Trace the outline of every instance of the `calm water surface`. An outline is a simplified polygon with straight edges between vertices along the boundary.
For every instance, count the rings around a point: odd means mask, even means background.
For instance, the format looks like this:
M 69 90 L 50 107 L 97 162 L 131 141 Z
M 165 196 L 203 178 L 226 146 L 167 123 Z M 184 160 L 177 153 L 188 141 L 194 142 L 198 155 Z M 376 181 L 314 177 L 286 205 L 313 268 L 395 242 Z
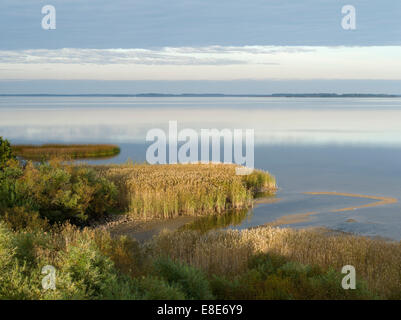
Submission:
M 113 159 L 94 161 L 95 163 L 124 162 L 129 158 L 135 161 L 144 161 L 146 150 L 145 136 L 148 129 L 159 128 L 167 130 L 169 120 L 177 120 L 179 129 L 192 128 L 196 130 L 214 128 L 255 129 L 255 166 L 268 171 L 276 176 L 280 188 L 277 197 L 281 200 L 275 203 L 258 205 L 238 224 L 230 228 L 245 228 L 272 222 L 284 216 L 314 212 L 319 214 L 310 215 L 307 220 L 288 225 L 294 227 L 326 226 L 333 229 L 371 236 L 380 236 L 401 241 L 401 203 L 337 212 L 331 211 L 343 208 L 354 207 L 374 202 L 374 200 L 330 195 L 307 195 L 303 192 L 337 192 L 397 198 L 401 200 L 401 99 L 304 98 L 130 98 L 0 97 L 0 135 L 8 138 L 14 143 L 74 142 L 79 143 L 118 143 L 122 149 L 122 153 Z

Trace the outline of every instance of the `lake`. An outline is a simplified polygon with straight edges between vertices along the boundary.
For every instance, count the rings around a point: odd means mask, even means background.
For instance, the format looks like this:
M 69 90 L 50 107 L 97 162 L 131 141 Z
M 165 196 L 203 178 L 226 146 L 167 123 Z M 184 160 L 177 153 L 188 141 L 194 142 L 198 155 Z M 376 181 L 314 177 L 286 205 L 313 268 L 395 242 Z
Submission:
M 113 159 L 90 161 L 94 163 L 124 162 L 128 159 L 144 162 L 147 146 L 145 138 L 148 129 L 161 128 L 167 131 L 169 120 L 177 120 L 179 129 L 254 129 L 255 133 L 255 167 L 269 171 L 276 176 L 279 188 L 275 203 L 260 204 L 250 211 L 241 223 L 230 228 L 246 228 L 268 223 L 299 228 L 322 226 L 337 230 L 369 236 L 378 236 L 401 241 L 401 202 L 370 206 L 380 200 L 346 195 L 345 194 L 401 199 L 401 98 L 191 98 L 75 97 L 0 97 L 0 136 L 6 137 L 13 143 L 45 143 L 54 142 L 77 143 L 115 143 L 121 146 L 121 153 Z M 325 193 L 321 194 L 304 194 L 307 192 Z M 330 194 L 335 192 L 343 195 Z

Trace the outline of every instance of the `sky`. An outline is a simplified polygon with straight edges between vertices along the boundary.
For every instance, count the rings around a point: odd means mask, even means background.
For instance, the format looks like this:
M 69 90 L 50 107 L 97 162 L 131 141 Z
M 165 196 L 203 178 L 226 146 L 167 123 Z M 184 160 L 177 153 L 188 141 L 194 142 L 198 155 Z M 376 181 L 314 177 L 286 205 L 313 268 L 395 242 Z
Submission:
M 351 0 L 347 1 L 307 0 L 303 1 L 283 0 L 130 0 L 51 0 L 47 1 L 29 0 L 2 0 L 0 4 L 0 93 L 134 93 L 149 92 L 180 93 L 184 92 L 201 93 L 211 92 L 251 94 L 282 92 L 322 92 L 401 93 L 401 48 L 401 2 L 392 0 L 374 1 Z M 42 29 L 42 6 L 50 4 L 56 8 L 56 30 Z M 341 11 L 345 4 L 355 7 L 356 30 L 344 30 L 341 23 L 344 15 Z

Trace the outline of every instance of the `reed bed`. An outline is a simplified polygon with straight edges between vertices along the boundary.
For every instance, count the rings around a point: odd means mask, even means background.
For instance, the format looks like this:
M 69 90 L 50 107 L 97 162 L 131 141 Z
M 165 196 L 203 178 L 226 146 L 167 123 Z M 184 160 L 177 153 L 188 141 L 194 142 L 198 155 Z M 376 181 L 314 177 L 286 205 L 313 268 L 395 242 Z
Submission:
M 371 291 L 377 293 L 381 298 L 394 299 L 401 299 L 401 242 L 391 242 L 352 235 L 324 232 L 320 230 L 299 230 L 268 227 L 262 227 L 241 231 L 213 231 L 206 234 L 194 231 L 184 231 L 172 233 L 166 233 L 154 238 L 147 244 L 149 252 L 155 256 L 167 256 L 176 261 L 184 262 L 201 269 L 209 274 L 226 275 L 234 275 L 245 271 L 252 256 L 259 253 L 281 255 L 292 261 L 307 265 L 314 265 L 327 269 L 333 268 L 339 273 L 344 265 L 351 265 L 355 267 L 358 280 L 363 279 Z
M 105 158 L 120 154 L 120 149 L 117 145 L 105 144 L 45 144 L 43 145 L 13 145 L 12 150 L 14 154 L 28 160 L 47 160 L 55 157 L 60 158 L 75 159 L 98 158 Z
M 261 191 L 274 193 L 276 186 L 275 178 L 267 172 L 256 170 L 249 176 L 238 176 L 235 171 L 236 165 L 216 164 L 190 164 L 160 165 L 134 164 L 127 165 L 99 166 L 95 167 L 101 175 L 114 182 L 120 191 L 119 202 L 121 207 L 137 218 L 171 218 L 186 215 L 195 216 L 207 214 L 219 214 L 229 209 L 234 210 L 246 208 L 251 206 L 255 193 Z

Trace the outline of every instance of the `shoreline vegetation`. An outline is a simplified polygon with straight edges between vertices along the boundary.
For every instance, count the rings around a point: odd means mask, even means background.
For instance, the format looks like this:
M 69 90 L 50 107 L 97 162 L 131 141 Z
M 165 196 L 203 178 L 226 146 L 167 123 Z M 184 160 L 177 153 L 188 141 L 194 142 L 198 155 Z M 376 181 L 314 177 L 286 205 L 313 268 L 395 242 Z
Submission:
M 255 195 L 262 191 L 274 195 L 276 188 L 275 178 L 268 173 L 257 169 L 249 176 L 236 176 L 234 165 L 212 164 L 164 165 L 131 164 L 104 166 L 93 166 L 55 161 L 36 163 L 29 161 L 21 165 L 11 154 L 9 144 L 0 139 L 1 160 L 0 167 L 0 299 L 401 299 L 401 243 L 315 230 L 297 230 L 265 226 L 241 231 L 229 230 L 210 230 L 209 225 L 217 222 L 223 226 L 228 222 L 235 222 L 253 202 Z M 106 217 L 119 216 L 123 213 L 142 220 L 145 226 L 149 218 L 170 221 L 177 216 L 182 218 L 201 217 L 202 221 L 195 225 L 172 232 L 165 231 L 141 243 L 128 236 L 112 236 L 106 227 L 93 227 L 92 222 L 102 222 Z M 345 265 L 353 265 L 357 271 L 357 290 L 344 290 L 341 286 L 343 276 L 340 269 Z M 42 290 L 42 269 L 45 265 L 55 266 L 57 274 L 56 290 Z
M 17 156 L 21 157 L 26 160 L 33 160 L 37 161 L 48 160 L 53 158 L 57 158 L 77 160 L 96 158 L 107 158 L 115 156 L 120 153 L 120 149 L 117 145 L 107 144 L 45 144 L 43 145 L 12 145 L 12 152 Z
M 100 176 L 108 179 L 116 185 L 119 191 L 118 206 L 130 215 L 143 219 L 156 218 L 173 218 L 181 216 L 198 216 L 214 214 L 221 214 L 228 210 L 239 210 L 251 207 L 256 194 L 262 193 L 273 195 L 276 190 L 276 182 L 274 176 L 261 170 L 255 170 L 249 175 L 236 175 L 237 165 L 221 164 L 181 164 L 159 165 L 137 164 L 121 164 L 123 165 L 99 166 L 88 166 L 98 172 Z

